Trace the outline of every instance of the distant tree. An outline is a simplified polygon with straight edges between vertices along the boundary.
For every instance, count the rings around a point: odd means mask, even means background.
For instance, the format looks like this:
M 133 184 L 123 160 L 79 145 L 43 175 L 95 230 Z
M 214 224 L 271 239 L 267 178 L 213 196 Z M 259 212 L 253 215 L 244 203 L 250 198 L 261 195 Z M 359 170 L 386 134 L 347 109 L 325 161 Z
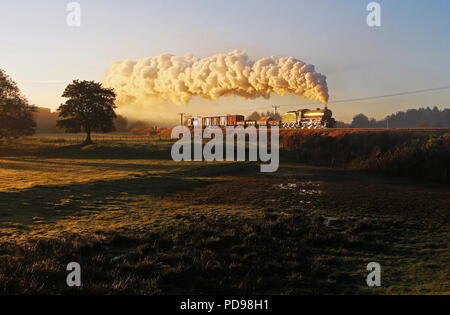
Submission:
M 271 112 L 269 111 L 265 111 L 267 112 L 261 112 L 260 116 L 263 117 L 271 116 Z
M 114 120 L 115 129 L 120 132 L 123 132 L 128 131 L 128 120 L 126 117 L 119 115 L 117 115 L 117 116 Z
M 376 127 L 379 128 L 387 128 L 389 126 L 388 123 L 388 119 L 386 116 L 386 118 L 382 120 L 376 121 Z
M 34 114 L 34 118 L 37 125 L 36 129 L 36 133 L 56 133 L 60 130 L 57 129 L 56 122 L 58 118 L 58 113 L 56 112 L 52 112 L 50 108 L 37 107 L 37 111 Z
M 416 127 L 421 128 L 425 128 L 430 127 L 430 123 L 426 120 L 422 120 L 418 123 L 417 123 Z
M 377 128 L 377 122 L 375 118 L 370 118 L 369 121 L 369 126 L 367 127 L 372 128 Z
M 442 110 L 435 106 L 432 109 L 430 108 L 409 109 L 405 111 L 401 111 L 387 116 L 381 120 L 377 120 L 373 118 L 369 118 L 363 114 L 359 114 L 354 117 L 350 127 L 355 128 L 417 128 L 433 127 L 438 128 L 450 128 L 450 107 Z M 346 128 L 347 124 L 340 122 L 336 122 L 336 128 Z
M 255 111 L 256 112 L 254 112 L 245 119 L 250 120 L 256 120 L 256 121 L 260 119 L 260 117 L 261 117 L 259 113 Z
M 355 116 L 354 116 L 351 124 L 351 128 L 369 128 L 370 124 L 369 119 L 363 114 L 359 114 Z
M 253 115 L 257 116 L 255 114 L 259 115 L 259 117 L 258 119 L 254 119 L 256 120 L 260 119 L 262 117 L 271 117 L 276 120 L 281 120 L 281 116 L 278 112 L 276 113 L 272 111 L 272 112 L 268 110 L 269 111 L 263 112 L 260 113 L 262 114 L 257 114 L 259 113 L 255 112 L 251 115 Z
M 150 124 L 146 122 L 142 121 L 137 121 L 133 122 L 130 126 L 130 129 L 143 129 L 150 128 Z
M 274 118 L 276 120 L 281 121 L 282 116 L 277 112 L 278 113 L 272 112 L 270 116 Z
M 350 128 L 351 126 L 351 125 L 341 121 L 336 121 L 336 128 Z
M 58 127 L 66 130 L 66 132 L 86 132 L 86 137 L 84 144 L 92 144 L 91 132 L 111 132 L 115 130 L 114 121 L 116 117 L 114 110 L 116 108 L 115 101 L 116 95 L 112 89 L 102 87 L 102 84 L 92 81 L 81 81 L 75 80 L 67 86 L 62 96 L 69 99 L 58 108 L 59 116 L 61 119 L 57 121 Z
M 33 117 L 33 114 L 36 110 L 35 106 L 30 105 L 24 96 L 22 96 L 16 83 L 0 68 L 0 139 L 6 139 L 17 138 L 21 136 L 32 136 L 35 132 L 36 124 Z
M 389 126 L 395 128 L 434 127 L 450 127 L 450 109 L 439 110 L 439 108 L 434 105 L 433 109 L 429 108 L 410 109 L 405 112 L 401 111 L 395 114 L 388 116 L 389 122 Z

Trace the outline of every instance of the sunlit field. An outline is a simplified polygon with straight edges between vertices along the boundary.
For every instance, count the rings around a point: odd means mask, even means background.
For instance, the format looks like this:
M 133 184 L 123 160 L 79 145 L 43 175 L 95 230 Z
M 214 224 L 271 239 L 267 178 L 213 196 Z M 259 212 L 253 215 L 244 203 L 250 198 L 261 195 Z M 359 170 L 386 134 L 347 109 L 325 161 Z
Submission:
M 85 147 L 64 143 L 58 146 L 47 138 L 20 140 L 12 144 L 3 144 L 0 149 L 0 293 L 106 293 L 110 294 L 125 293 L 170 294 L 178 293 L 233 294 L 255 293 L 264 294 L 343 294 L 362 293 L 367 294 L 450 293 L 449 215 L 450 191 L 447 183 L 402 177 L 391 177 L 349 168 L 314 166 L 296 163 L 288 153 L 277 173 L 259 173 L 259 165 L 246 162 L 237 163 L 173 162 L 170 157 L 171 142 L 163 139 L 106 141 Z M 83 265 L 83 285 L 79 288 L 67 288 L 65 266 L 73 260 Z M 366 265 L 373 260 L 383 266 L 382 287 L 369 289 L 366 284 Z

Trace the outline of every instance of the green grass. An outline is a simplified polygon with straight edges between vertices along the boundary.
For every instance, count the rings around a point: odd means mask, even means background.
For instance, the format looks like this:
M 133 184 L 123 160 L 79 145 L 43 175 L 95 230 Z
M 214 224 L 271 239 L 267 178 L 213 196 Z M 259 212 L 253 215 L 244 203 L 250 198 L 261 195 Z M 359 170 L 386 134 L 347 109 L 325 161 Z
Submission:
M 71 146 L 55 147 L 42 140 L 26 140 L 22 143 L 0 147 L 0 293 L 103 294 L 133 293 L 160 294 L 439 294 L 450 292 L 449 210 L 450 196 L 448 185 L 343 170 L 313 167 L 295 164 L 283 164 L 277 173 L 261 174 L 257 165 L 250 163 L 176 163 L 169 159 L 170 142 L 140 143 L 104 143 L 87 147 Z M 367 263 L 377 261 L 382 265 L 382 288 L 368 288 L 365 283 Z M 68 288 L 65 283 L 67 263 L 78 261 L 82 267 L 82 288 Z

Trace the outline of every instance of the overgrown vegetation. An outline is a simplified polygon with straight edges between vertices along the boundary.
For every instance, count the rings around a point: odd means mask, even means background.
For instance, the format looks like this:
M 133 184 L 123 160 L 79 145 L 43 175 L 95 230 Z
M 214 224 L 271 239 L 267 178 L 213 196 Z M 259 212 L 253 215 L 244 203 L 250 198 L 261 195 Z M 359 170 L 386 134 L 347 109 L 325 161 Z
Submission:
M 0 245 L 0 293 L 93 294 L 324 294 L 441 293 L 448 292 L 450 285 L 447 278 L 449 270 L 448 232 L 445 227 L 433 227 L 400 218 L 385 218 L 339 217 L 331 226 L 329 219 L 318 213 L 308 213 L 293 209 L 260 209 L 254 217 L 236 211 L 236 206 L 225 210 L 199 212 L 195 210 L 166 212 L 165 224 L 159 226 L 150 222 L 130 222 L 128 228 L 104 230 L 101 225 L 88 234 L 88 226 L 80 227 L 78 233 L 63 231 L 51 237 L 31 237 L 20 243 L 4 242 Z M 369 289 L 365 284 L 365 265 L 371 261 L 381 262 L 383 269 L 383 287 Z M 67 288 L 65 265 L 76 260 L 83 266 L 82 288 Z M 137 219 L 136 214 L 123 212 L 119 220 Z M 209 208 L 215 204 L 210 201 L 205 203 Z M 101 223 L 97 217 L 91 219 Z M 80 217 L 78 225 L 84 221 Z
M 376 119 L 372 118 L 369 119 L 366 115 L 362 114 L 355 115 L 351 124 L 347 124 L 340 122 L 337 126 L 344 128 L 348 127 L 355 128 L 417 128 L 427 128 L 431 127 L 440 128 L 450 128 L 450 107 L 442 110 L 435 106 L 431 109 L 430 107 L 415 109 L 409 109 L 405 111 L 400 111 L 394 114 L 389 115 L 382 120 L 377 121 Z
M 445 130 L 425 131 L 403 130 L 384 131 L 350 130 L 328 130 L 324 131 L 288 131 L 281 134 L 281 144 L 290 159 L 307 164 L 335 167 L 343 167 L 360 170 L 366 170 L 388 174 L 421 178 L 442 181 L 450 182 L 450 133 Z
M 268 212 L 263 219 L 238 224 L 222 219 L 205 218 L 186 225 L 173 224 L 169 229 L 158 229 L 139 237 L 123 234 L 114 234 L 107 243 L 98 238 L 83 239 L 75 235 L 68 235 L 56 240 L 44 240 L 16 246 L 2 244 L 0 260 L 0 293 L 96 293 L 195 294 L 262 294 L 329 293 L 335 290 L 336 279 L 331 278 L 327 266 L 315 264 L 312 249 L 315 243 L 326 243 L 332 238 L 319 220 L 315 222 L 298 215 L 286 216 Z M 83 266 L 84 284 L 80 290 L 69 289 L 64 282 L 65 275 L 64 266 L 71 261 L 77 261 Z M 358 280 L 354 279 L 353 287 L 357 286 Z

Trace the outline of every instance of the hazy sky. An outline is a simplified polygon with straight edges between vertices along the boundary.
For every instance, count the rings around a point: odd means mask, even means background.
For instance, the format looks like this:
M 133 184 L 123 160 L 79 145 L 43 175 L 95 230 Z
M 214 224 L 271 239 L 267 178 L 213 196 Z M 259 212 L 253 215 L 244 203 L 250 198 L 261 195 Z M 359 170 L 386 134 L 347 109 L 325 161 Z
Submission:
M 66 5 L 71 1 L 59 0 L 0 0 L 0 65 L 18 84 L 32 104 L 56 109 L 62 101 L 60 97 L 66 85 L 74 78 L 101 81 L 112 61 L 155 56 L 166 52 L 177 55 L 191 53 L 197 57 L 204 57 L 237 49 L 246 51 L 252 59 L 272 56 L 292 56 L 315 65 L 317 71 L 327 76 L 330 95 L 330 106 L 338 120 L 350 121 L 353 115 L 362 112 L 379 119 L 398 110 L 428 106 L 449 107 L 450 89 L 431 93 L 403 96 L 369 101 L 332 104 L 333 100 L 348 99 L 438 87 L 450 84 L 450 0 L 401 0 L 379 1 L 382 9 L 382 27 L 370 28 L 366 23 L 368 0 L 196 0 L 164 0 L 158 1 L 130 0 L 126 1 L 80 0 L 82 12 L 80 28 L 68 27 L 66 23 Z M 274 104 L 309 104 L 297 97 L 275 97 L 270 100 L 256 100 L 224 99 L 210 103 L 194 98 L 183 112 L 201 114 L 213 111 L 219 113 L 247 113 L 269 109 Z M 296 109 L 297 106 L 286 106 L 281 111 Z

